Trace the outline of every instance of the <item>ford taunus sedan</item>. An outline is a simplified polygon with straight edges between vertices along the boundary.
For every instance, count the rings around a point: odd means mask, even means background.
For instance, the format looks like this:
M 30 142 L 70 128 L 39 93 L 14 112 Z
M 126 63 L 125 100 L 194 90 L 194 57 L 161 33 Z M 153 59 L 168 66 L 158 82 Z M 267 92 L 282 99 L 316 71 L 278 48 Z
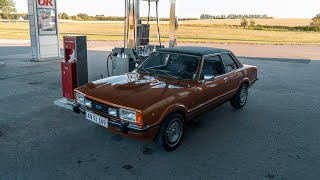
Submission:
M 230 102 L 231 106 L 238 109 L 243 108 L 247 102 L 248 94 L 248 89 L 258 80 L 257 75 L 257 67 L 248 65 L 243 65 L 231 51 L 223 49 L 196 47 L 176 47 L 174 48 L 166 48 L 156 51 L 151 55 L 137 68 L 133 72 L 98 80 L 80 87 L 75 90 L 76 100 L 74 107 L 74 112 L 84 114 L 86 119 L 124 136 L 137 138 L 141 140 L 151 141 L 157 138 L 159 143 L 166 151 L 171 151 L 177 148 L 182 140 L 184 132 L 185 124 L 203 113 L 227 102 Z

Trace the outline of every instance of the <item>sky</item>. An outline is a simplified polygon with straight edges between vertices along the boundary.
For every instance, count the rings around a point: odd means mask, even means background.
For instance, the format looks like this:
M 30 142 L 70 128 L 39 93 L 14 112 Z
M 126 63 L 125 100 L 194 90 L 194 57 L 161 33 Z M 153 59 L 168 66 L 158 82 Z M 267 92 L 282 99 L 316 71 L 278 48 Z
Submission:
M 177 0 L 177 14 L 179 18 L 188 17 L 200 17 L 201 14 L 221 15 L 236 14 L 266 14 L 272 17 L 279 18 L 311 18 L 320 13 L 320 0 L 218 0 Z M 92 15 L 102 14 L 106 16 L 124 16 L 124 0 L 57 0 L 58 4 L 58 13 L 65 12 L 68 14 L 73 15 L 80 13 L 84 13 Z M 160 17 L 169 17 L 170 4 L 170 0 L 159 0 L 159 13 Z M 18 12 L 28 12 L 27 1 L 29 0 L 13 0 L 15 1 Z M 141 16 L 147 16 L 147 8 L 148 6 L 146 2 L 141 2 Z M 155 6 L 153 2 L 151 11 L 151 15 L 155 17 Z

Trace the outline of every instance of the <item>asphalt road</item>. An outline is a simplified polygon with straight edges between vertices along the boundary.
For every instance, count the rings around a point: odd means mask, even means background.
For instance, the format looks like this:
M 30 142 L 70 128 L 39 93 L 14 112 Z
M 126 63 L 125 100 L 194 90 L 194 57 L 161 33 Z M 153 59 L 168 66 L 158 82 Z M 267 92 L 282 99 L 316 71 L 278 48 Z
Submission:
M 61 86 L 59 61 L 53 61 L 37 63 L 18 60 L 15 56 L 10 59 L 1 59 L 7 65 L 0 68 L 0 179 L 91 179 L 130 178 L 140 177 L 148 179 L 176 179 L 177 177 L 189 179 L 284 179 L 319 179 L 320 175 L 320 70 L 320 61 L 316 61 L 264 58 L 241 59 L 241 62 L 258 66 L 260 80 L 250 91 L 248 102 L 244 109 L 236 111 L 227 103 L 203 115 L 197 119 L 199 123 L 188 125 L 183 142 L 176 151 L 168 153 L 158 147 L 156 143 L 144 143 L 116 135 L 84 119 L 84 117 L 53 105 L 53 101 L 61 97 Z M 105 74 L 106 67 L 105 58 L 107 53 L 95 51 L 89 51 L 89 80 L 99 79 L 100 74 Z M 0 48 L 1 55 L 12 50 L 4 50 Z

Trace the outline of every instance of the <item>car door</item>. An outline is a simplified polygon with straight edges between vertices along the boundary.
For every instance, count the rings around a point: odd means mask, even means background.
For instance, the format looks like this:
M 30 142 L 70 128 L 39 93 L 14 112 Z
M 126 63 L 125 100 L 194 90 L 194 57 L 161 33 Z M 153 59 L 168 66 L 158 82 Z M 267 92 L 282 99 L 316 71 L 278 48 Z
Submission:
M 226 78 L 224 66 L 222 59 L 220 55 L 215 55 L 213 56 L 205 57 L 203 63 L 202 69 L 200 72 L 200 82 L 198 87 L 199 91 L 199 106 L 203 106 L 211 103 L 215 103 L 217 100 L 221 100 L 224 96 L 228 90 L 228 87 L 226 83 Z M 215 77 L 210 80 L 204 80 L 204 75 L 208 76 L 212 75 Z
M 225 83 L 229 84 L 228 85 L 228 93 L 234 93 L 236 92 L 242 77 L 244 76 L 240 70 L 240 67 L 238 63 L 235 60 L 233 56 L 229 53 L 222 53 L 221 55 L 225 70 Z

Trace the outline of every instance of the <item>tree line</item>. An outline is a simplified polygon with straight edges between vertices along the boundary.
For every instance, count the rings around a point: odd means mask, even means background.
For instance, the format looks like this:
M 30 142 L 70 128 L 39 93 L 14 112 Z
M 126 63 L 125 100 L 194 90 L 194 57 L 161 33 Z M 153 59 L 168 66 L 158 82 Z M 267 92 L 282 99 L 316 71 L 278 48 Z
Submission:
M 244 14 L 246 15 L 238 14 L 221 15 L 219 15 L 202 14 L 201 13 L 200 19 L 241 19 L 245 18 L 258 19 L 271 19 L 274 17 L 271 17 L 266 14 L 260 15 L 262 14 L 248 14 L 250 15 Z
M 70 20 L 83 21 L 124 21 L 125 19 L 125 17 L 117 16 L 106 16 L 102 14 L 103 15 L 90 16 L 84 13 L 80 13 L 76 15 L 72 15 L 70 16 L 66 13 L 64 12 L 59 14 L 59 18 L 62 19 Z M 180 21 L 193 20 L 198 20 L 198 18 L 179 18 Z M 160 21 L 168 21 L 171 19 L 167 18 L 159 18 Z M 148 19 L 148 17 L 141 17 L 139 18 L 143 21 L 147 21 Z M 150 17 L 149 20 L 151 21 L 155 21 L 158 19 L 155 17 Z
M 8 14 L 0 13 L 0 19 L 6 19 L 13 20 L 17 20 L 21 17 L 28 17 L 28 14 L 26 13 L 22 13 Z
M 240 26 L 244 28 L 249 27 L 262 29 L 268 27 L 266 26 L 264 27 L 260 25 L 256 25 L 255 21 L 252 19 L 268 19 L 272 18 L 265 14 L 264 15 L 258 14 L 241 15 L 241 14 L 218 15 L 202 14 L 199 19 L 242 19 L 240 25 Z M 106 16 L 102 15 L 90 16 L 86 14 L 82 13 L 72 16 L 67 15 L 69 14 L 64 13 L 60 13 L 58 18 L 64 19 L 68 19 L 82 21 L 80 20 L 87 21 L 124 21 L 125 19 L 124 17 L 114 16 Z M 17 9 L 15 7 L 15 2 L 12 0 L 0 0 L 0 19 L 17 19 L 21 17 L 25 17 L 28 16 L 27 13 L 20 13 L 22 14 L 17 13 Z M 320 14 L 317 14 L 312 20 L 309 26 L 285 27 L 280 27 L 282 28 L 291 30 L 312 31 L 320 31 Z M 199 18 L 178 18 L 182 21 L 192 20 L 196 20 Z M 169 21 L 169 18 L 160 18 L 160 21 Z M 156 21 L 156 17 L 150 17 L 149 21 Z M 144 21 L 147 21 L 149 19 L 146 17 L 140 18 Z M 250 22 L 246 19 L 251 19 Z M 279 28 L 278 26 L 274 28 Z
M 265 30 L 276 29 L 280 30 L 280 29 L 284 30 L 295 31 L 320 31 L 320 13 L 313 18 L 312 19 L 310 25 L 306 26 L 297 26 L 293 27 L 285 26 L 271 26 L 265 25 L 263 26 L 258 24 L 257 26 L 256 23 L 253 18 L 252 20 L 251 18 L 250 23 L 247 18 L 242 18 L 240 25 L 241 27 L 246 28 L 248 27 L 255 30 Z

